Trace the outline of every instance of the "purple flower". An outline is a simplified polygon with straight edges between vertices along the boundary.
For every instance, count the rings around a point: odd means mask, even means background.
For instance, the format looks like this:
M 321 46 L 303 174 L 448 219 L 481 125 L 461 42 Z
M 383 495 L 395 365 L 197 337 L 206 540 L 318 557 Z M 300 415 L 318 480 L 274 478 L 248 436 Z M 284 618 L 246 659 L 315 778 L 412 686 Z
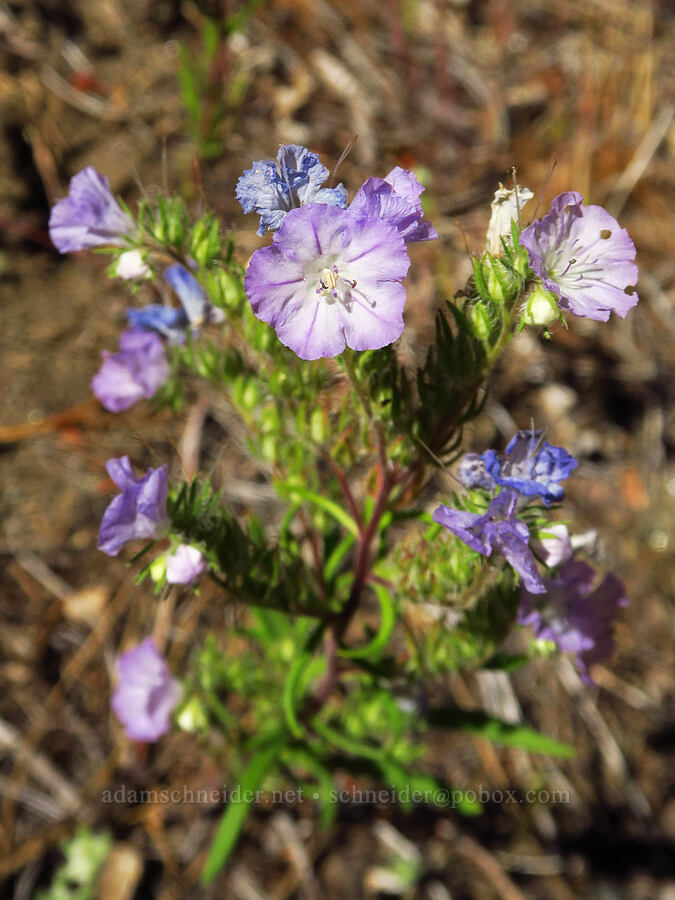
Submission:
M 637 267 L 633 261 L 636 254 L 635 247 L 629 235 L 605 209 L 599 206 L 583 206 L 583 198 L 578 192 L 566 192 L 553 199 L 550 213 L 521 231 L 520 242 L 528 251 L 531 267 L 542 280 L 545 287 L 560 297 L 560 307 L 578 316 L 607 321 L 612 310 L 623 318 L 638 301 L 638 296 L 633 287 L 638 277 Z
M 105 408 L 112 412 L 118 412 L 128 409 L 141 398 L 150 399 L 166 381 L 170 374 L 170 367 L 165 357 L 163 344 L 156 335 L 141 329 L 128 329 L 121 333 L 119 340 L 119 353 L 102 351 L 103 364 L 91 382 L 93 393 Z
M 199 282 L 184 266 L 177 264 L 170 267 L 165 271 L 164 276 L 174 290 L 180 301 L 187 321 L 193 330 L 196 330 L 204 324 L 223 322 L 225 317 L 223 311 L 212 306 Z
M 142 329 L 146 331 L 152 331 L 164 337 L 172 343 L 180 344 L 185 342 L 185 331 L 189 321 L 183 309 L 178 309 L 160 304 L 150 304 L 139 309 L 131 308 L 127 310 L 127 317 L 130 324 L 134 329 Z
M 124 726 L 127 736 L 132 740 L 148 742 L 156 741 L 169 731 L 171 715 L 182 695 L 182 688 L 179 682 L 172 677 L 166 662 L 157 650 L 152 638 L 148 637 L 141 644 L 118 657 L 116 664 L 117 682 L 111 701 L 113 712 Z
M 523 591 L 518 620 L 521 625 L 533 625 L 536 638 L 553 641 L 563 651 L 575 653 L 583 681 L 593 684 L 588 670 L 592 664 L 610 656 L 614 648 L 612 627 L 621 607 L 627 604 L 624 587 L 620 580 L 612 575 L 607 576 L 593 592 L 595 573 L 591 566 L 582 561 L 571 561 L 566 563 L 557 578 L 544 581 L 546 593 L 534 596 L 527 590 Z
M 410 263 L 403 240 L 395 228 L 378 219 L 360 219 L 350 211 L 321 204 L 311 204 L 288 213 L 282 227 L 274 236 L 272 245 L 258 250 L 251 257 L 245 280 L 245 287 L 254 314 L 274 327 L 280 340 L 301 358 L 308 360 L 338 355 L 347 345 L 355 350 L 378 349 L 394 342 L 402 332 L 406 293 L 402 282 Z
M 526 524 L 517 518 L 515 512 L 518 496 L 515 491 L 506 489 L 491 501 L 488 511 L 483 515 L 455 509 L 442 505 L 435 510 L 432 517 L 439 524 L 447 528 L 472 549 L 486 556 L 490 556 L 494 550 L 502 554 L 520 576 L 526 588 L 532 593 L 540 593 L 546 590 L 532 553 L 529 548 L 530 533 Z
M 189 585 L 199 580 L 206 571 L 208 567 L 207 561 L 201 551 L 192 546 L 181 544 L 173 554 L 167 555 L 166 560 L 166 579 L 168 583 L 175 584 Z
M 169 522 L 166 507 L 168 487 L 166 464 L 156 469 L 149 468 L 143 477 L 136 478 L 127 455 L 120 458 L 113 458 L 106 463 L 106 469 L 111 479 L 121 491 L 111 502 L 105 510 L 101 523 L 97 547 L 109 556 L 115 556 L 126 543 L 133 540 L 159 538 L 167 528 Z
M 110 192 L 108 180 L 90 166 L 71 178 L 68 196 L 60 201 L 52 208 L 49 223 L 50 236 L 55 247 L 62 253 L 106 245 L 123 245 L 127 237 L 134 237 L 137 230 L 132 218 L 122 210 Z
M 541 495 L 547 507 L 553 501 L 560 501 L 564 494 L 563 488 L 557 483 L 567 478 L 578 463 L 564 448 L 552 446 L 542 439 L 542 431 L 526 430 L 517 433 L 507 446 L 504 456 L 499 455 L 493 450 L 486 451 L 483 456 L 487 473 L 497 484 L 515 489 L 526 496 Z
M 252 168 L 244 171 L 237 184 L 236 195 L 245 213 L 255 212 L 260 215 L 259 235 L 263 235 L 266 228 L 272 231 L 279 230 L 288 211 L 309 203 L 321 203 L 345 209 L 347 193 L 342 183 L 335 188 L 320 188 L 330 172 L 321 164 L 318 156 L 305 148 L 297 145 L 281 145 L 276 160 L 255 161 Z
M 349 204 L 349 210 L 360 217 L 369 218 L 379 218 L 395 227 L 407 243 L 437 239 L 438 235 L 429 222 L 423 220 L 423 214 L 419 196 L 424 189 L 412 172 L 396 167 L 383 179 L 369 177 Z

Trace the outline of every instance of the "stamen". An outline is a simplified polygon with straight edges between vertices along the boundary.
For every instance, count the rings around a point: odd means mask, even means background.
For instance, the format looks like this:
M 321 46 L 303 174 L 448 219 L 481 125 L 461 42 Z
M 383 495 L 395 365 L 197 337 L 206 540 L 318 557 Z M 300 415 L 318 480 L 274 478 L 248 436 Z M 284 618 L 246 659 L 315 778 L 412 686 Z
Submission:
M 577 262 L 577 259 L 573 257 L 569 261 L 567 266 L 565 269 L 558 277 L 563 277 L 569 270 L 571 266 Z

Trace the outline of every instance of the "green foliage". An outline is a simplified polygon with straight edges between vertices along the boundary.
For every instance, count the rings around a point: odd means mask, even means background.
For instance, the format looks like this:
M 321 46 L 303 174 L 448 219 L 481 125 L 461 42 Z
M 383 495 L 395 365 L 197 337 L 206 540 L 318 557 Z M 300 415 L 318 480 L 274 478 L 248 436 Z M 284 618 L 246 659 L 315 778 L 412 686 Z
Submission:
M 38 892 L 34 900 L 94 900 L 96 884 L 96 880 L 112 846 L 112 837 L 106 832 L 94 833 L 86 826 L 81 826 L 73 837 L 62 845 L 61 849 L 67 859 L 57 871 L 48 890 Z
M 433 340 L 419 367 L 403 366 L 394 347 L 357 353 L 348 349 L 335 360 L 304 361 L 279 342 L 273 329 L 254 315 L 245 293 L 245 269 L 212 212 L 192 220 L 181 198 L 159 198 L 155 207 L 144 201 L 139 209 L 139 243 L 153 265 L 177 262 L 190 266 L 214 306 L 225 313 L 222 329 L 209 324 L 168 349 L 173 374 L 154 400 L 177 411 L 194 388 L 186 373 L 207 381 L 210 391 L 221 391 L 246 428 L 247 448 L 278 494 L 283 509 L 269 526 L 252 515 L 236 517 L 206 483 L 183 484 L 169 492 L 170 546 L 186 541 L 205 552 L 212 577 L 230 598 L 246 607 L 241 625 L 209 638 L 193 657 L 175 722 L 191 734 L 234 776 L 237 786 L 218 827 L 202 878 L 207 885 L 227 862 L 262 786 L 301 785 L 317 803 L 321 822 L 328 826 L 337 815 L 336 775 L 342 771 L 393 789 L 404 810 L 419 802 L 445 807 L 448 791 L 424 766 L 425 734 L 429 728 L 449 728 L 535 752 L 566 756 L 571 749 L 524 726 L 505 723 L 477 711 L 438 709 L 422 716 L 425 687 L 453 670 L 481 667 L 512 671 L 527 663 L 528 655 L 507 656 L 499 648 L 515 622 L 520 593 L 514 572 L 502 561 L 489 563 L 420 510 L 429 467 L 456 459 L 462 451 L 462 427 L 480 414 L 487 396 L 483 386 L 493 364 L 514 333 L 518 316 L 537 318 L 541 295 L 522 300 L 532 277 L 515 222 L 499 256 L 481 254 L 466 287 L 437 311 Z M 225 40 L 245 25 L 258 2 L 249 0 L 223 22 L 203 19 L 200 50 L 193 54 L 182 46 L 179 77 L 193 141 L 203 158 L 223 151 L 244 83 L 225 63 Z M 167 543 L 153 556 L 154 541 L 138 554 L 161 590 Z M 533 533 L 544 533 L 551 511 L 532 501 L 519 515 Z M 456 508 L 484 514 L 490 498 L 482 491 L 466 491 L 451 501 Z M 453 806 L 468 815 L 480 813 L 480 804 L 453 790 Z M 529 653 L 547 653 L 538 643 Z
M 185 483 L 168 498 L 168 509 L 173 531 L 204 549 L 217 579 L 234 598 L 251 605 L 274 606 L 296 613 L 310 612 L 325 613 L 331 609 L 318 596 L 315 577 L 307 568 L 299 554 L 297 544 L 288 533 L 277 546 L 270 545 L 259 520 L 252 516 L 246 524 L 241 524 L 222 505 L 219 498 L 213 495 L 208 484 L 200 487 L 196 479 L 191 484 Z
M 185 44 L 180 44 L 178 76 L 182 102 L 188 117 L 188 131 L 200 158 L 209 160 L 221 156 L 225 150 L 228 136 L 236 121 L 236 113 L 248 89 L 249 79 L 245 72 L 236 66 L 227 47 L 227 37 L 246 26 L 253 12 L 263 0 L 248 0 L 236 12 L 221 20 L 203 16 L 200 37 L 200 46 L 197 51 Z
M 524 725 L 509 723 L 488 715 L 480 711 L 451 708 L 431 710 L 429 714 L 429 723 L 431 727 L 458 730 L 476 736 L 483 737 L 497 744 L 526 750 L 534 753 L 565 758 L 574 757 L 575 751 L 570 745 L 556 741 Z

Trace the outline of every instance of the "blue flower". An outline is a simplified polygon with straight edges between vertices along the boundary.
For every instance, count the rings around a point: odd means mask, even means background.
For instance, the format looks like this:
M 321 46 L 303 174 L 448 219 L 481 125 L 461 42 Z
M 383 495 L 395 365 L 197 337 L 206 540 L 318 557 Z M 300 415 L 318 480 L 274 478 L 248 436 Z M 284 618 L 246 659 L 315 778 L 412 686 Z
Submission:
M 166 507 L 168 487 L 166 464 L 156 469 L 149 468 L 142 478 L 136 477 L 130 464 L 129 456 L 107 460 L 106 467 L 109 476 L 121 491 L 110 503 L 104 513 L 99 531 L 98 548 L 108 555 L 115 556 L 127 542 L 139 539 L 159 538 L 168 526 L 168 517 Z
M 163 275 L 173 288 L 181 303 L 187 323 L 194 330 L 205 324 L 222 322 L 225 317 L 223 311 L 214 307 L 208 300 L 202 286 L 192 274 L 182 265 L 177 264 L 168 268 Z
M 146 331 L 152 331 L 166 338 L 173 343 L 183 343 L 185 339 L 185 330 L 189 322 L 185 311 L 160 304 L 150 304 L 139 309 L 127 309 L 127 317 L 130 324 L 133 328 L 142 329 Z
M 49 223 L 50 238 L 60 253 L 66 253 L 98 246 L 123 245 L 127 238 L 133 238 L 137 230 L 132 218 L 121 209 L 110 191 L 108 179 L 89 166 L 71 178 L 68 196 L 60 201 L 52 208 Z
M 258 234 L 262 236 L 265 230 L 278 231 L 287 212 L 308 203 L 321 203 L 342 208 L 346 208 L 347 192 L 341 183 L 335 188 L 320 188 L 330 173 L 321 163 L 317 155 L 303 147 L 296 145 L 282 145 L 279 149 L 276 161 L 266 160 L 254 162 L 252 168 L 244 171 L 237 184 L 236 195 L 245 213 L 256 212 L 261 216 Z
M 542 440 L 542 431 L 528 430 L 518 432 L 506 447 L 505 456 L 500 456 L 493 450 L 486 451 L 483 455 L 487 474 L 499 485 L 513 488 L 527 496 L 541 495 L 547 507 L 553 501 L 560 501 L 565 493 L 558 482 L 566 479 L 577 465 L 577 460 L 563 448 L 550 445 L 547 441 Z
M 583 561 L 570 561 L 565 564 L 556 578 L 544 581 L 545 592 L 534 598 L 529 590 L 523 591 L 522 600 L 518 616 L 519 625 L 533 625 L 536 638 L 554 641 L 561 651 L 575 653 L 582 678 L 586 683 L 594 684 L 589 672 L 591 664 L 611 656 L 614 648 L 612 627 L 621 607 L 627 604 L 624 586 L 619 579 L 612 575 L 607 575 L 594 591 L 595 572 L 592 567 Z
M 526 524 L 514 515 L 519 495 L 514 491 L 506 489 L 492 500 L 486 514 L 476 514 L 442 505 L 435 510 L 432 517 L 436 522 L 449 530 L 472 549 L 486 556 L 490 556 L 494 550 L 502 554 L 519 575 L 528 591 L 533 594 L 545 592 L 546 588 L 537 567 L 535 559 L 529 547 L 530 533 Z

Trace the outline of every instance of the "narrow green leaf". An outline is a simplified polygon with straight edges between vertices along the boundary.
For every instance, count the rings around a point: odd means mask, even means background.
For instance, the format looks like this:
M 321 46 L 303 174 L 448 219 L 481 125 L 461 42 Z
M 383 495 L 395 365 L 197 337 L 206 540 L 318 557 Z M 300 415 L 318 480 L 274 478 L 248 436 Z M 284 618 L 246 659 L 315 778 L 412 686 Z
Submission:
M 531 659 L 525 654 L 521 654 L 511 655 L 503 653 L 496 653 L 482 665 L 482 669 L 500 670 L 506 672 L 516 671 L 526 665 Z
M 312 720 L 312 726 L 315 732 L 330 744 L 349 754 L 354 756 L 372 760 L 376 762 L 381 762 L 385 755 L 384 750 L 361 742 L 342 734 L 331 727 L 317 719 Z
M 262 750 L 252 758 L 242 775 L 238 787 L 239 800 L 230 800 L 218 827 L 201 876 L 202 885 L 209 885 L 218 873 L 226 864 L 251 809 L 255 794 L 279 753 L 280 749 L 280 742 L 275 742 Z
M 432 710 L 428 717 L 429 724 L 433 727 L 457 730 L 488 739 L 495 743 L 543 754 L 567 758 L 575 756 L 574 747 L 548 737 L 525 725 L 508 723 L 480 711 L 449 708 Z
M 277 482 L 277 489 L 280 494 L 294 503 L 300 498 L 317 506 L 329 514 L 355 537 L 359 536 L 359 529 L 357 523 L 335 502 L 300 485 Z
M 380 607 L 380 626 L 375 636 L 364 646 L 339 651 L 340 656 L 351 659 L 369 657 L 377 657 L 387 647 L 396 623 L 396 613 L 393 601 L 389 591 L 382 585 L 375 583 L 371 585 L 377 597 Z

